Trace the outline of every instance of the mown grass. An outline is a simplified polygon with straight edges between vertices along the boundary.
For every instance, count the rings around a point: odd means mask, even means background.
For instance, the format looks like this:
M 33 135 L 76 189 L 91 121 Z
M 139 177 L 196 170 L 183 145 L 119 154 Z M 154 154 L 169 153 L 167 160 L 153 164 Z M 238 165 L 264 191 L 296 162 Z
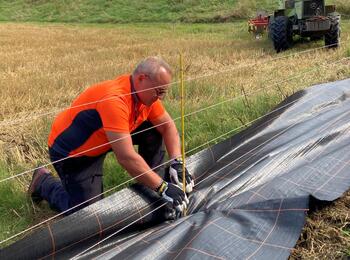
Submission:
M 343 21 L 343 45 L 337 50 L 320 50 L 297 55 L 292 54 L 300 51 L 323 46 L 322 42 L 297 43 L 295 48 L 283 53 L 276 55 L 267 39 L 257 41 L 247 33 L 246 22 L 219 24 L 153 24 L 97 25 L 33 24 L 2 23 L 0 27 L 0 99 L 0 143 L 1 179 L 34 167 L 39 163 L 48 162 L 46 142 L 52 121 L 57 111 L 67 107 L 77 94 L 90 85 L 131 71 L 137 62 L 148 55 L 162 55 L 174 68 L 174 80 L 178 79 L 178 60 L 180 51 L 184 55 L 186 76 L 186 90 L 186 114 L 226 100 L 233 100 L 186 118 L 186 152 L 236 128 L 231 134 L 240 131 L 253 120 L 264 114 L 285 97 L 304 87 L 323 82 L 338 80 L 350 76 L 349 62 L 330 63 L 349 55 L 350 21 Z M 0 184 L 0 240 L 54 214 L 45 205 L 37 207 L 28 202 L 25 194 L 30 178 L 30 173 L 21 177 Z M 105 165 L 105 189 L 109 189 L 128 179 L 128 175 L 116 164 L 112 154 L 108 156 Z M 167 109 L 174 118 L 180 115 L 180 103 L 178 86 L 174 84 L 165 102 Z M 282 83 L 276 83 L 299 74 L 299 76 Z M 291 55 L 280 60 L 272 60 L 286 55 Z
M 60 1 L 44 0 L 37 1 L 33 0 L 0 0 L 0 21 L 38 21 L 42 22 L 99 23 L 161 22 L 218 22 L 231 21 L 254 16 L 257 10 L 266 10 L 271 13 L 278 5 L 278 0 L 226 0 L 222 1 L 218 0 L 205 1 L 191 0 L 162 0 L 142 1 L 132 0 L 127 2 L 123 1 L 93 0 Z M 328 0 L 327 3 L 336 3 L 339 11 L 345 14 L 350 14 L 349 6 L 345 0 Z
M 145 22 L 168 22 L 183 21 L 187 19 L 202 19 L 211 18 L 215 16 L 227 14 L 236 7 L 237 0 L 217 1 L 219 0 L 207 1 L 185 0 L 187 1 L 177 0 L 129 1 L 126 5 L 124 1 L 91 0 L 79 1 L 28 1 L 19 0 L 15 1 L 0 1 L 1 10 L 0 15 L 0 20 L 23 21 L 72 22 L 106 23 Z

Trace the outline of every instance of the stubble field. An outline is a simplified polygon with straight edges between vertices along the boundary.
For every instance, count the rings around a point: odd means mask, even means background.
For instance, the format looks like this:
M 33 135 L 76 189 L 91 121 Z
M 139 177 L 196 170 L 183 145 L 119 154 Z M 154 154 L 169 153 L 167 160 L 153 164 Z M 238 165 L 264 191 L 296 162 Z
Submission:
M 174 119 L 180 115 L 180 104 L 178 80 L 179 76 L 179 53 L 184 55 L 186 87 L 186 113 L 196 113 L 186 118 L 186 150 L 189 155 L 228 136 L 242 130 L 254 120 L 266 113 L 287 96 L 298 90 L 316 84 L 350 77 L 350 21 L 343 20 L 342 45 L 338 50 L 330 50 L 322 48 L 323 42 L 297 42 L 294 49 L 276 55 L 270 42 L 265 38 L 258 41 L 248 34 L 245 22 L 221 24 L 198 24 L 186 25 L 178 23 L 172 24 L 83 25 L 0 23 L 0 180 L 7 178 L 48 162 L 46 141 L 54 116 L 63 109 L 85 88 L 95 83 L 116 77 L 121 74 L 130 73 L 138 62 L 148 56 L 161 55 L 174 69 L 174 83 L 164 104 Z M 26 190 L 30 180 L 31 172 L 0 183 L 0 240 L 5 239 L 29 226 L 54 214 L 45 205 L 35 206 L 26 199 Z M 128 179 L 127 175 L 115 162 L 110 155 L 105 164 L 106 169 L 104 182 L 106 189 L 115 186 Z M 349 226 L 339 225 L 334 227 L 342 242 L 339 254 L 345 254 L 350 247 L 349 234 Z M 301 246 L 294 255 L 307 257 L 311 244 L 300 242 Z M 340 223 L 349 223 L 349 217 L 342 215 Z M 315 233 L 310 239 L 324 242 L 323 238 L 318 240 Z M 313 229 L 308 227 L 304 230 L 312 235 Z M 316 253 L 315 247 L 319 244 L 312 242 L 312 248 Z M 178 127 L 181 121 L 176 120 Z M 314 220 L 309 219 L 308 225 Z

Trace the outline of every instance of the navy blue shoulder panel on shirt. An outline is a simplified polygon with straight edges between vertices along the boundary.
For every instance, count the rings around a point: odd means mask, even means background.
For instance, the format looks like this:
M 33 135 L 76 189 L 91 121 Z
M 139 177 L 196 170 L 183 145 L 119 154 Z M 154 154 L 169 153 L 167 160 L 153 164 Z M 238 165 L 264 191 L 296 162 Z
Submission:
M 51 148 L 52 149 L 63 157 L 67 157 L 72 151 L 78 148 L 85 143 L 92 134 L 96 131 L 102 127 L 102 121 L 99 114 L 97 110 L 93 109 L 89 109 L 91 110 L 86 110 L 82 111 L 76 115 L 70 126 L 66 129 L 59 135 L 56 138 Z

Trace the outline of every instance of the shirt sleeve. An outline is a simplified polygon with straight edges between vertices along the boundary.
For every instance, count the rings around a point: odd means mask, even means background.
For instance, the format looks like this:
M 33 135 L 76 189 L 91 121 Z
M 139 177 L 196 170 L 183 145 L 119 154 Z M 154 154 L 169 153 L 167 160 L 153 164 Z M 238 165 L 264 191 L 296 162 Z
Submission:
M 158 99 L 157 101 L 152 104 L 150 112 L 147 119 L 150 121 L 155 120 L 162 116 L 165 112 L 165 110 L 160 100 Z
M 107 131 L 117 132 L 124 133 L 129 133 L 129 118 L 130 112 L 126 103 L 122 98 L 118 97 L 103 101 L 97 104 L 97 110 L 101 118 L 104 130 Z

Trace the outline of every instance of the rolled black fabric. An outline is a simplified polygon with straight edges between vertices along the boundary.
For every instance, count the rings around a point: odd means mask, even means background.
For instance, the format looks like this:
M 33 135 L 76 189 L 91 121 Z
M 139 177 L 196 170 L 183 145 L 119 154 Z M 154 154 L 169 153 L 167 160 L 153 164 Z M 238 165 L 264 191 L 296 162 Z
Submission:
M 0 259 L 15 259 L 48 258 L 63 259 L 74 257 L 110 235 L 115 234 L 78 257 L 89 260 L 93 257 L 108 259 L 185 259 L 189 258 L 202 259 L 286 259 L 295 245 L 305 221 L 311 198 L 315 201 L 320 200 L 331 201 L 340 197 L 350 186 L 350 79 L 341 81 L 319 85 L 297 93 L 288 98 L 261 120 L 242 132 L 188 158 L 186 165 L 195 178 L 195 187 L 190 196 L 190 203 L 187 216 L 172 222 L 167 221 L 169 210 L 164 206 L 156 193 L 140 186 L 125 189 L 67 217 L 47 226 L 2 250 L 0 254 Z M 134 222 L 129 228 L 118 231 Z

